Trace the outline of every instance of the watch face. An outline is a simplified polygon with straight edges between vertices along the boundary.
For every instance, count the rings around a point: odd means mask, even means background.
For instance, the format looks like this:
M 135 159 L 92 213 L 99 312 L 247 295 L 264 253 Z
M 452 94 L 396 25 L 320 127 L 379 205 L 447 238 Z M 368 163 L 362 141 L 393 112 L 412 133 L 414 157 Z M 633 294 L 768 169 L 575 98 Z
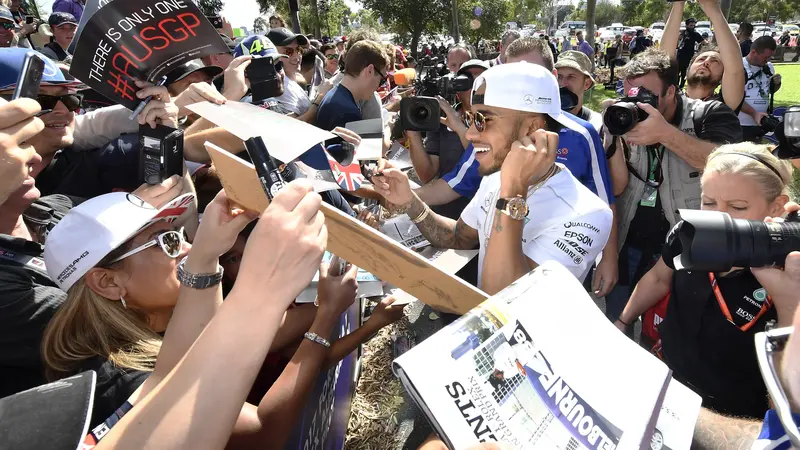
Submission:
M 528 207 L 526 201 L 521 198 L 516 198 L 509 201 L 508 208 L 509 214 L 512 218 L 516 220 L 520 220 L 524 219 L 527 215 L 528 211 Z

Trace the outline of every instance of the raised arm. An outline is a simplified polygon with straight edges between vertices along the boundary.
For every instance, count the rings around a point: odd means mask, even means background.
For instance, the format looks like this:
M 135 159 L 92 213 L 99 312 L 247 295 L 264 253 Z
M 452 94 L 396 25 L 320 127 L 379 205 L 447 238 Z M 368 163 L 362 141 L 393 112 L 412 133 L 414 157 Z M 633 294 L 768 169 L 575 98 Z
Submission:
M 677 49 L 680 33 L 680 26 L 684 10 L 685 2 L 683 1 L 677 1 L 672 3 L 672 7 L 663 33 L 660 48 L 668 53 L 673 57 L 675 57 L 677 53 Z
M 164 449 L 197 448 L 222 448 L 226 444 L 249 391 L 267 353 L 286 308 L 310 281 L 317 268 L 327 240 L 324 218 L 319 211 L 320 198 L 306 181 L 295 181 L 279 193 L 262 217 L 248 240 L 236 285 L 219 312 L 204 330 L 186 355 L 163 381 L 119 422 L 95 449 L 136 449 L 156 447 Z M 243 342 L 247 343 L 247 352 L 241 352 Z M 162 426 L 169 417 L 169 427 Z M 264 292 L 269 293 L 269 299 L 264 298 Z
M 703 10 L 709 18 L 715 31 L 715 35 L 724 69 L 721 85 L 722 96 L 725 102 L 731 109 L 736 110 L 744 99 L 745 73 L 742 61 L 740 46 L 721 9 L 718 0 L 700 0 L 699 2 Z

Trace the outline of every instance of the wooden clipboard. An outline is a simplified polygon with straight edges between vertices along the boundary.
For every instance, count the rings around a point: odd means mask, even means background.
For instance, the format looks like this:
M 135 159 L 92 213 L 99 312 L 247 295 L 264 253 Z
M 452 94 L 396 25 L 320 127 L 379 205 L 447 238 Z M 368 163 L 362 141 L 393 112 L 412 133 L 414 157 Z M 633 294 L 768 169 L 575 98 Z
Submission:
M 432 307 L 445 312 L 464 314 L 488 298 L 487 294 L 458 278 L 443 271 L 415 252 L 406 248 L 372 228 L 324 203 L 321 207 L 328 229 L 328 251 L 394 285 Z M 261 212 L 267 208 L 269 202 L 261 187 L 253 165 L 207 141 L 205 146 L 212 160 L 229 199 L 246 209 Z

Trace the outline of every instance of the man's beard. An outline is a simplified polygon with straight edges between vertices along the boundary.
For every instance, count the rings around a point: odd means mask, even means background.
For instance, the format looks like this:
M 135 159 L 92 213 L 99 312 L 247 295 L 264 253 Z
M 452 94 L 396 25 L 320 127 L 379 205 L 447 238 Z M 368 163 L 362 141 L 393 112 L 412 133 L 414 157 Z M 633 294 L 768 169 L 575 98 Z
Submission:
M 720 80 L 716 80 L 712 78 L 711 74 L 705 74 L 695 73 L 688 76 L 686 81 L 689 86 L 696 86 L 715 87 L 720 84 Z
M 514 132 L 510 136 L 501 148 L 495 149 L 493 146 L 491 150 L 492 156 L 492 161 L 490 166 L 484 170 L 480 165 L 479 167 L 479 172 L 481 176 L 487 176 L 496 173 L 500 171 L 506 157 L 510 151 L 512 145 L 517 140 L 523 123 L 518 119 Z M 500 151 L 503 152 L 501 157 Z

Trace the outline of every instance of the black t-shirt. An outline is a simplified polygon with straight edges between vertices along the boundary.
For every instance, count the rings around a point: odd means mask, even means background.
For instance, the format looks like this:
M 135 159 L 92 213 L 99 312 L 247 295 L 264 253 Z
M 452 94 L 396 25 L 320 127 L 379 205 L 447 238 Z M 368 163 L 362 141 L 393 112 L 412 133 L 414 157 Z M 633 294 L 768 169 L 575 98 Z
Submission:
M 94 150 L 76 151 L 68 148 L 56 153 L 53 162 L 36 178 L 36 184 L 43 195 L 62 194 L 84 198 L 91 198 L 115 191 L 131 192 L 143 183 L 139 175 L 139 134 L 124 134 L 113 140 L 103 147 Z
M 46 383 L 40 354 L 41 340 L 45 327 L 66 298 L 66 294 L 51 281 L 44 267 L 43 256 L 44 246 L 34 242 L 0 233 L 0 398 L 38 386 Z M 72 207 L 74 202 L 65 196 L 53 196 L 39 199 L 22 216 L 38 242 L 43 242 L 47 234 Z
M 745 333 L 738 328 L 749 321 L 744 317 L 757 315 L 767 294 L 749 270 L 742 270 L 723 276 L 716 276 L 717 283 L 735 324 L 730 323 L 723 314 L 719 303 L 713 292 L 708 272 L 678 271 L 673 276 L 670 296 L 664 321 L 659 325 L 663 356 L 672 370 L 675 378 L 685 383 L 703 398 L 703 406 L 727 415 L 761 418 L 768 408 L 768 395 L 758 366 L 753 334 L 764 330 L 768 321 L 777 319 L 776 311 L 772 307 Z
M 696 30 L 685 30 L 681 32 L 679 40 L 677 52 L 677 59 L 682 62 L 688 62 L 692 57 L 694 55 L 697 44 L 703 41 L 702 37 Z
M 712 101 L 717 101 L 721 103 L 725 103 L 722 91 L 720 89 L 720 91 L 703 100 L 709 101 L 714 100 Z M 743 106 L 744 101 L 744 97 L 742 97 L 742 99 L 736 109 L 733 110 L 734 113 L 738 115 L 740 113 Z
M 741 142 L 742 138 L 742 132 L 737 116 L 728 106 L 721 102 L 712 100 L 704 102 L 696 108 L 693 119 L 695 134 L 698 139 L 722 145 L 723 144 Z M 659 253 L 669 230 L 669 224 L 664 214 L 659 193 L 656 198 L 656 203 L 655 207 L 639 205 L 630 226 L 629 234 L 625 244 L 655 254 Z M 678 127 L 686 110 L 685 104 L 687 100 L 682 93 L 678 100 L 678 105 L 672 124 Z M 653 154 L 660 150 L 660 146 L 651 148 L 647 151 Z M 657 162 L 655 171 L 657 180 L 660 172 L 660 164 Z M 701 171 L 690 173 L 690 177 L 701 177 Z M 637 174 L 642 179 L 647 181 L 648 173 Z M 656 157 L 653 161 L 660 161 Z
M 99 356 L 85 361 L 76 372 L 82 372 L 88 370 L 93 370 L 97 373 L 97 377 L 90 429 L 92 429 L 104 421 L 113 414 L 115 410 L 124 404 L 128 399 L 144 382 L 150 374 L 150 372 L 119 368 L 108 360 Z
M 750 51 L 752 44 L 752 40 L 748 38 L 749 39 L 743 40 L 740 44 L 740 48 L 742 56 L 742 57 L 746 57 L 750 52 Z

